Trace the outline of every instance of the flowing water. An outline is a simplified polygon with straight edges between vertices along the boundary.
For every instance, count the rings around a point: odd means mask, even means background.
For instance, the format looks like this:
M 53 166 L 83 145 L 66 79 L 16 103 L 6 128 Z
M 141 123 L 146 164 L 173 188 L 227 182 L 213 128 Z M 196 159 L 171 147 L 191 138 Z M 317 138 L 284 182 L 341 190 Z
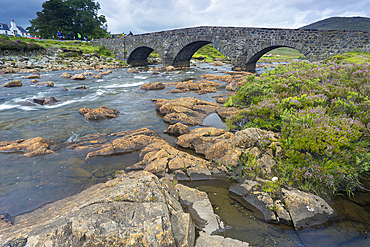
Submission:
M 145 70 L 139 73 L 129 73 L 127 68 L 111 70 L 114 72 L 99 79 L 95 79 L 89 76 L 83 81 L 75 81 L 59 77 L 66 71 L 43 72 L 39 81 L 54 81 L 55 87 L 38 87 L 20 76 L 7 75 L 0 77 L 0 85 L 11 79 L 21 79 L 24 86 L 17 88 L 0 88 L 0 141 L 7 141 L 32 138 L 38 136 L 61 143 L 72 141 L 89 133 L 112 133 L 121 131 L 134 130 L 145 127 L 155 131 L 173 145 L 175 138 L 162 133 L 168 126 L 162 119 L 161 115 L 155 110 L 155 103 L 150 100 L 156 98 L 173 99 L 183 97 L 196 97 L 206 101 L 215 102 L 212 96 L 225 93 L 224 85 L 220 86 L 214 94 L 197 95 L 193 92 L 174 94 L 167 93 L 175 87 L 157 91 L 140 91 L 140 85 L 150 82 L 175 82 L 195 79 L 202 74 L 217 74 L 224 75 L 221 70 L 230 71 L 230 66 L 217 67 L 218 71 L 214 71 L 212 65 L 201 63 L 191 69 L 155 74 Z M 115 171 L 124 169 L 140 161 L 137 152 L 120 156 L 101 157 L 85 160 L 87 151 L 75 152 L 64 148 L 53 154 L 28 158 L 18 153 L 0 153 L 0 213 L 8 213 L 13 216 L 32 210 L 47 203 L 78 193 L 93 184 L 106 181 L 114 176 Z M 229 182 L 213 181 L 198 185 L 199 189 L 208 192 L 211 200 L 215 205 L 215 210 L 227 224 L 232 225 L 234 229 L 226 231 L 225 235 L 262 246 L 324 246 L 349 245 L 366 246 L 370 219 L 368 206 L 346 200 L 339 204 L 343 212 L 336 222 L 298 232 L 287 226 L 269 224 L 256 219 L 254 214 L 229 197 L 227 187 Z M 88 121 L 77 111 L 85 106 L 93 109 L 104 105 L 117 110 L 121 113 L 117 118 L 99 121 Z M 225 129 L 225 125 L 219 118 L 217 114 L 211 114 L 203 121 L 203 125 Z M 32 99 L 52 96 L 58 100 L 58 104 L 45 106 L 32 103 Z M 308 241 L 313 237 L 320 240 L 323 245 Z M 86 90 L 74 90 L 80 86 L 86 86 Z

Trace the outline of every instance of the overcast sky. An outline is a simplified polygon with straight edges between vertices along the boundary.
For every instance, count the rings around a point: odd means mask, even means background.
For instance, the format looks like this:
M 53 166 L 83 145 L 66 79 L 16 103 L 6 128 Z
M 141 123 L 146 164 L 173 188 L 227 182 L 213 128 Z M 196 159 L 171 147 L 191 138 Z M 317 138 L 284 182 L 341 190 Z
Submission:
M 180 28 L 199 26 L 234 26 L 280 28 L 297 28 L 332 16 L 349 17 L 357 16 L 370 17 L 370 0 L 252 0 L 99 0 L 101 8 L 99 14 L 105 15 L 108 21 L 108 30 L 112 33 L 132 32 L 136 34 Z M 36 12 L 42 10 L 42 4 L 46 0 L 1 0 L 0 11 L 0 23 L 9 23 L 13 18 L 17 25 L 25 28 L 30 25 L 29 20 L 36 18 Z

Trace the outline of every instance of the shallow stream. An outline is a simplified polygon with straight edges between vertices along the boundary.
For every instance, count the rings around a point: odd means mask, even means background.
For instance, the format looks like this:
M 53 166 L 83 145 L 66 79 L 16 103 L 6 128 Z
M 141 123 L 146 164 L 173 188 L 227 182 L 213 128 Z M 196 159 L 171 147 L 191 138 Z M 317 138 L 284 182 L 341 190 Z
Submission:
M 173 99 L 183 97 L 193 97 L 212 102 L 216 100 L 213 96 L 226 93 L 224 86 L 220 86 L 214 94 L 197 95 L 193 92 L 174 94 L 167 93 L 175 86 L 157 91 L 140 91 L 140 85 L 150 82 L 175 82 L 195 79 L 202 74 L 213 74 L 226 75 L 220 71 L 231 71 L 228 65 L 215 67 L 209 64 L 200 64 L 186 70 L 155 74 L 148 71 L 137 73 L 129 73 L 127 68 L 117 69 L 100 79 L 95 79 L 88 75 L 85 81 L 75 81 L 59 77 L 64 71 L 43 72 L 39 81 L 53 81 L 55 87 L 37 87 L 28 80 L 22 78 L 25 74 L 18 76 L 7 75 L 0 77 L 0 85 L 11 79 L 21 79 L 24 86 L 17 88 L 8 88 L 0 87 L 0 141 L 8 141 L 20 139 L 29 139 L 38 136 L 61 143 L 75 140 L 89 133 L 112 133 L 121 131 L 134 130 L 146 127 L 156 132 L 173 145 L 176 138 L 162 133 L 169 126 L 162 119 L 161 115 L 155 110 L 155 103 L 150 100 L 156 98 Z M 137 152 L 120 156 L 101 157 L 85 160 L 86 152 L 78 152 L 62 149 L 54 155 L 45 155 L 29 158 L 17 153 L 0 153 L 0 213 L 8 213 L 13 216 L 32 210 L 45 204 L 77 193 L 93 184 L 106 181 L 114 176 L 115 171 L 124 169 L 138 162 L 139 158 Z M 228 224 L 234 227 L 223 235 L 246 241 L 259 246 L 370 246 L 369 240 L 367 239 L 370 221 L 369 207 L 362 203 L 338 199 L 334 200 L 334 207 L 339 208 L 340 216 L 336 221 L 301 231 L 294 231 L 290 226 L 269 224 L 257 219 L 252 212 L 245 208 L 235 200 L 229 197 L 228 186 L 231 181 L 192 182 L 188 185 L 207 192 L 216 212 Z M 94 109 L 104 105 L 121 112 L 118 118 L 99 121 L 88 121 L 77 111 L 85 106 Z M 212 114 L 203 121 L 203 125 L 221 128 L 226 127 L 216 114 Z M 54 97 L 59 101 L 56 105 L 44 106 L 30 103 L 33 98 Z M 86 86 L 87 90 L 74 90 L 80 86 Z M 68 70 L 69 74 L 81 73 Z

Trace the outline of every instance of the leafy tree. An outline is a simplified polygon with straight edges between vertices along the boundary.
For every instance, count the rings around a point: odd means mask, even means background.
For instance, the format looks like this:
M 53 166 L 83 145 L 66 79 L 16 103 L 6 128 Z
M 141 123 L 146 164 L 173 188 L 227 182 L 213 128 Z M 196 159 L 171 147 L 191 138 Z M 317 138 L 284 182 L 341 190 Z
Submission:
M 74 38 L 79 33 L 84 36 L 86 35 L 97 38 L 108 36 L 106 20 L 105 15 L 98 15 L 98 11 L 100 8 L 100 4 L 91 0 L 48 0 L 42 4 L 43 9 L 41 12 L 37 12 L 37 18 L 30 20 L 31 26 L 26 29 L 32 34 L 46 38 L 51 38 L 56 35 L 57 31 L 63 31 L 65 37 L 70 32 Z

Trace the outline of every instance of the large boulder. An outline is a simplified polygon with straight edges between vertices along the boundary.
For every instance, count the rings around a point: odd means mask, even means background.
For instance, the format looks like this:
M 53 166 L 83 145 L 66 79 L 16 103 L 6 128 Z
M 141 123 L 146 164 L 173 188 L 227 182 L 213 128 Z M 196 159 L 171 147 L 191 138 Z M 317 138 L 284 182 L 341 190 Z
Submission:
M 78 194 L 53 203 L 48 204 L 28 213 L 14 217 L 12 225 L 7 225 L 0 229 L 0 243 L 5 246 L 23 246 L 22 242 L 30 246 L 63 246 L 67 244 L 73 246 L 193 246 L 195 241 L 195 228 L 189 214 L 184 212 L 178 200 L 178 194 L 172 184 L 164 178 L 160 180 L 155 176 L 146 172 L 141 172 L 130 174 L 120 173 L 118 177 L 105 183 L 95 185 Z
M 7 82 L 2 85 L 4 87 L 21 87 L 22 85 L 21 81 L 19 80 L 14 80 Z
M 65 72 L 60 76 L 63 78 L 71 78 L 72 77 L 69 73 Z
M 119 111 L 114 109 L 112 109 L 106 106 L 101 106 L 100 108 L 92 109 L 92 110 L 86 107 L 87 108 L 83 108 L 79 109 L 79 113 L 82 115 L 84 115 L 86 119 L 91 120 L 95 120 L 111 118 L 116 118 L 119 113 Z

